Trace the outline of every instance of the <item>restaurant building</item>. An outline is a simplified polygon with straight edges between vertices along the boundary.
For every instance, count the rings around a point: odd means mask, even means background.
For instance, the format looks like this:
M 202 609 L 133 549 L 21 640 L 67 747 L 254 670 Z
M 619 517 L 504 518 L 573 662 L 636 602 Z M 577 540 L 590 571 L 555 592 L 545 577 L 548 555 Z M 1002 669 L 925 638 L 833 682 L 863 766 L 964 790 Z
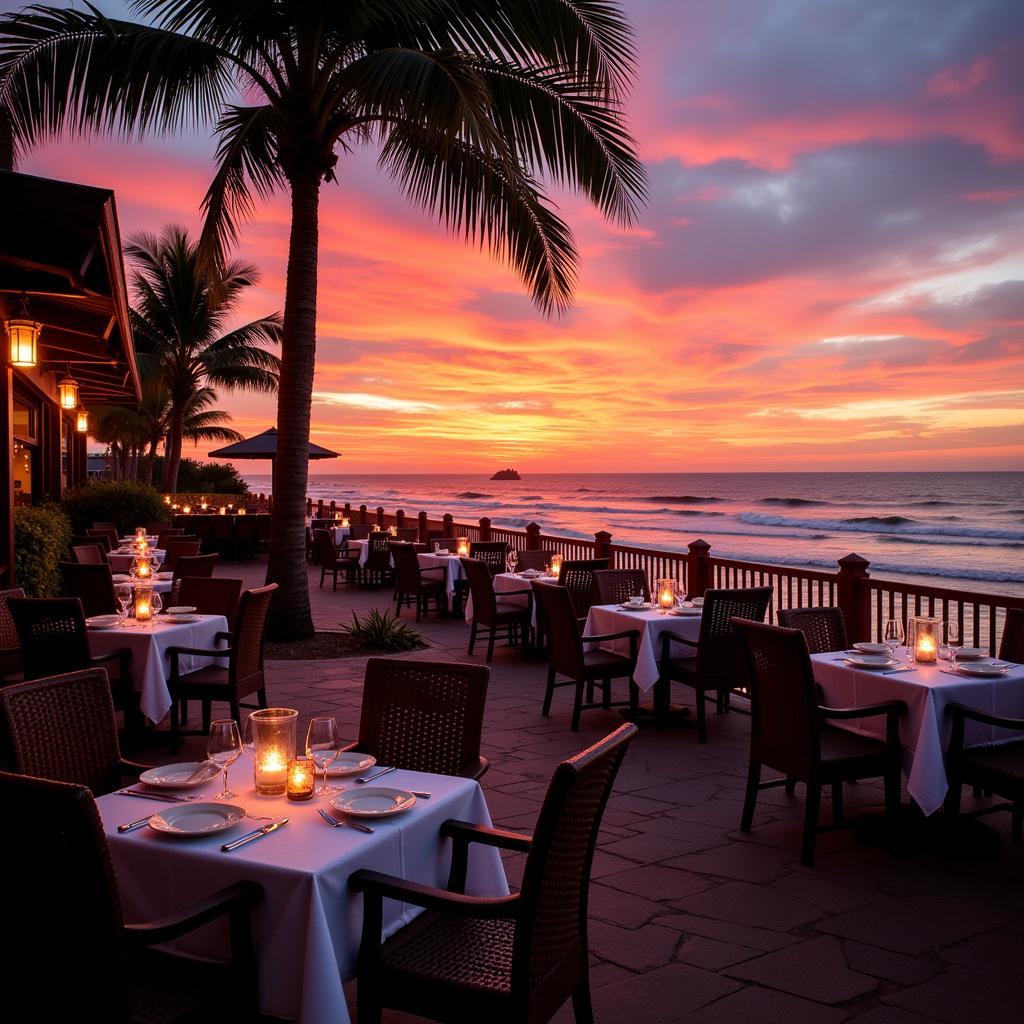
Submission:
M 126 283 L 114 195 L 109 190 L 0 170 L 0 322 L 5 353 L 0 413 L 4 445 L 0 463 L 0 483 L 5 495 L 0 542 L 0 587 L 12 586 L 13 507 L 58 499 L 67 491 L 88 479 L 87 439 L 89 410 L 99 405 L 134 403 L 140 399 L 140 383 L 130 327 Z

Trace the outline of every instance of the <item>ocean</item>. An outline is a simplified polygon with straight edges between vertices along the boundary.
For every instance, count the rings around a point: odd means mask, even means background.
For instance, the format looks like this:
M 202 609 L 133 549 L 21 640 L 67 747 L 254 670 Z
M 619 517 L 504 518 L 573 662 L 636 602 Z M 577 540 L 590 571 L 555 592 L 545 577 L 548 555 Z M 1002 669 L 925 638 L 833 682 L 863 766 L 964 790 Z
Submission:
M 493 525 L 520 529 L 535 520 L 545 533 L 590 539 L 597 530 L 608 530 L 619 544 L 683 551 L 691 540 L 702 537 L 720 557 L 834 570 L 837 559 L 852 551 L 870 560 L 872 575 L 1001 594 L 1024 595 L 1024 472 L 876 473 L 527 474 L 520 482 L 493 481 L 480 474 L 353 475 L 320 473 L 311 465 L 309 496 L 417 514 L 422 509 L 436 519 L 448 511 L 460 522 L 490 515 Z M 244 475 L 254 492 L 270 490 L 270 475 Z

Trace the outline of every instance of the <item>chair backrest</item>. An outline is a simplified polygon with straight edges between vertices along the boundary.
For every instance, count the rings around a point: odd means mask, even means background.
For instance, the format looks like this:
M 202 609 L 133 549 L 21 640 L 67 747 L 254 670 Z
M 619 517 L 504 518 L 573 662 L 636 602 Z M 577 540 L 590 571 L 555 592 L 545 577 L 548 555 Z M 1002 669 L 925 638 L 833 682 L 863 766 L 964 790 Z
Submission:
M 631 596 L 643 595 L 645 602 L 650 600 L 650 586 L 646 571 L 635 569 L 604 569 L 593 571 L 594 602 L 601 605 L 625 603 Z
M 396 583 L 396 589 L 404 593 L 413 593 L 419 590 L 422 579 L 417 554 L 411 543 L 396 543 L 392 542 L 389 547 L 395 571 Z M 428 576 L 428 580 L 436 579 L 439 574 L 433 573 Z
M 751 701 L 751 759 L 792 776 L 805 779 L 820 757 L 820 726 L 817 708 L 817 690 L 804 634 L 799 630 L 734 617 L 734 629 L 747 664 Z
M 337 550 L 330 532 L 325 529 L 315 529 L 313 533 L 317 548 L 321 564 L 330 569 L 335 567 L 338 559 Z
M 9 608 L 15 623 L 22 655 L 24 677 L 28 680 L 90 668 L 90 655 L 82 601 L 76 597 L 50 599 L 38 598 L 11 598 Z
M 364 568 L 370 571 L 387 572 L 391 569 L 391 538 L 386 532 L 371 532 L 368 536 L 368 550 Z
M 821 606 L 815 607 L 780 609 L 777 613 L 778 625 L 788 628 L 798 629 L 804 634 L 810 654 L 845 650 L 849 645 L 843 610 L 837 606 Z
M 698 641 L 696 672 L 699 681 L 705 683 L 721 678 L 724 688 L 743 685 L 746 678 L 746 663 L 735 637 L 734 618 L 763 621 L 767 613 L 773 591 L 772 586 L 755 588 L 709 589 L 705 592 Z
M 373 530 L 373 524 L 366 523 L 364 524 L 350 524 L 350 539 L 367 539 Z
M 229 663 L 229 684 L 237 696 L 243 696 L 263 686 L 263 662 L 266 626 L 270 605 L 278 586 L 274 583 L 265 586 L 244 591 L 239 602 L 231 645 L 232 653 Z
M 593 746 L 560 763 L 555 770 L 538 817 L 520 891 L 521 912 L 515 930 L 511 984 L 513 992 L 523 993 L 527 1000 L 543 1000 L 554 1011 L 576 983 L 588 955 L 586 946 L 589 885 L 593 856 L 605 808 L 626 749 L 638 733 L 635 724 L 625 724 Z M 547 1015 L 529 1013 L 529 1019 L 548 1019 Z M 551 991 L 561 981 L 560 991 Z
M 373 754 L 380 763 L 417 771 L 448 775 L 473 774 L 478 770 L 483 717 L 490 670 L 486 666 L 387 658 L 369 658 L 366 667 L 359 731 L 359 749 Z
M 86 532 L 87 539 L 100 544 L 105 554 L 109 554 L 111 550 L 116 550 L 119 546 L 119 542 L 116 536 L 116 531 L 113 532 L 113 543 L 111 539 L 111 534 L 104 530 L 97 530 L 93 528 L 89 528 Z
M 522 550 L 518 552 L 516 566 L 516 571 L 519 572 L 530 569 L 537 570 L 543 570 L 550 560 L 550 553 L 542 550 L 529 549 L 531 550 Z
M 199 614 L 223 614 L 227 620 L 229 630 L 233 630 L 243 586 L 243 580 L 223 577 L 203 577 L 183 576 L 180 581 L 177 598 L 178 604 L 195 606 Z
M 80 564 L 72 562 L 59 562 L 59 568 L 66 593 L 70 597 L 80 598 L 86 616 L 112 614 L 118 610 L 111 570 L 108 564 Z
M 93 543 L 78 545 L 72 545 L 71 550 L 72 561 L 78 564 L 101 565 L 105 563 L 101 546 Z
M 170 538 L 181 536 L 184 532 L 183 528 L 166 527 L 158 531 L 156 547 L 166 552 Z
M 472 558 L 460 558 L 459 560 L 468 581 L 473 608 L 473 618 L 482 624 L 490 626 L 494 624 L 496 613 L 496 599 L 494 589 L 493 578 L 486 564 L 480 560 Z
M 565 588 L 535 579 L 531 584 L 538 611 L 538 619 L 544 622 L 549 644 L 549 665 L 556 671 L 578 679 L 583 671 L 583 655 L 580 625 L 571 596 Z
M 572 599 L 577 618 L 585 619 L 594 601 L 593 576 L 594 571 L 608 569 L 610 562 L 608 558 L 563 561 L 558 578 L 558 584 L 567 590 Z
M 179 537 L 173 537 L 168 540 L 165 552 L 165 559 L 162 569 L 166 571 L 174 571 L 178 558 L 199 556 L 201 541 L 197 539 L 191 539 Z
M 0 873 L 16 883 L 5 886 L 4 917 L 13 938 L 4 954 L 5 984 L 4 1010 L 8 1020 L 70 1020 L 80 1016 L 85 1007 L 95 1019 L 116 1024 L 129 1021 L 125 968 L 124 923 L 113 864 L 94 799 L 86 787 L 0 772 L 0 801 L 18 827 L 0 846 Z M 40 952 L 52 947 L 57 921 L 62 943 L 75 952 L 61 966 L 59 982 L 39 988 Z
M 116 536 L 118 532 L 118 526 L 116 522 L 112 521 L 94 521 L 92 524 L 92 528 L 98 530 L 113 531 Z
M 419 540 L 419 532 L 418 527 L 405 527 L 401 528 L 397 528 L 395 538 L 400 541 L 415 542 Z
M 107 673 L 102 667 L 84 670 L 11 685 L 0 690 L 0 713 L 14 771 L 42 778 L 87 786 L 96 795 L 109 792 L 121 784 L 117 766 L 121 758 L 114 708 Z
M 173 580 L 178 580 L 186 576 L 208 578 L 213 576 L 215 566 L 219 559 L 219 554 L 214 553 L 205 555 L 182 555 L 178 557 L 173 569 Z
M 999 659 L 1019 663 L 1024 662 L 1024 609 L 1016 608 L 1007 609 L 999 650 Z
M 458 542 L 456 538 L 447 538 L 440 534 L 435 537 L 431 537 L 428 533 L 428 539 L 427 544 L 428 550 L 433 551 L 437 544 L 440 550 L 455 552 L 457 549 Z
M 24 589 L 19 587 L 0 591 L 0 653 L 17 651 L 20 645 L 16 626 L 8 604 L 11 598 L 23 598 L 25 594 Z
M 87 535 L 97 537 L 105 537 L 109 545 L 109 550 L 117 550 L 120 545 L 120 539 L 117 528 L 112 524 L 108 526 L 94 526 L 87 530 Z
M 158 536 L 163 531 L 172 527 L 171 521 L 166 520 L 160 520 L 156 521 L 147 521 L 146 526 L 147 534 L 151 536 Z
M 487 567 L 492 576 L 506 571 L 506 559 L 509 549 L 508 542 L 473 542 L 470 546 L 470 556 L 484 563 Z

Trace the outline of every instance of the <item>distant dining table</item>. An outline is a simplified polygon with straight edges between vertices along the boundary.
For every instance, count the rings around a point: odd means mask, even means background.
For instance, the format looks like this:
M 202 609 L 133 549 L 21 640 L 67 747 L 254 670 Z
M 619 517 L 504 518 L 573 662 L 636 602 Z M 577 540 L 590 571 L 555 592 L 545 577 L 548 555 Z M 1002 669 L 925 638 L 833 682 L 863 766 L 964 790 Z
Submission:
M 526 573 L 497 573 L 492 580 L 495 594 L 500 604 L 507 606 L 527 607 L 528 598 L 526 594 L 509 592 L 529 591 L 534 580 L 538 580 L 549 585 L 557 585 L 557 578 L 529 569 Z M 465 610 L 465 620 L 470 623 L 473 618 L 472 594 L 467 599 Z M 535 601 L 532 606 L 532 614 L 531 625 L 536 628 L 537 605 Z
M 815 680 L 822 689 L 825 706 L 848 707 L 896 699 L 905 702 L 908 711 L 900 716 L 899 729 L 908 793 L 927 816 L 941 808 L 948 786 L 943 757 L 950 741 L 951 724 L 944 710 L 950 703 L 960 703 L 995 715 L 1024 718 L 1024 665 L 1011 665 L 1004 675 L 989 677 L 969 676 L 952 672 L 948 660 L 926 665 L 907 663 L 907 649 L 897 649 L 897 658 L 908 667 L 897 672 L 858 668 L 847 663 L 845 652 L 816 654 L 811 658 Z M 964 741 L 969 746 L 1019 739 L 1019 734 L 968 721 Z M 884 739 L 884 716 L 836 724 L 855 731 Z
M 133 588 L 137 585 L 148 585 L 152 587 L 153 591 L 162 595 L 171 592 L 173 585 L 173 580 L 171 575 L 167 575 L 167 578 L 154 578 L 147 580 L 134 579 L 127 573 L 114 573 L 112 578 L 115 588 L 121 585 L 127 585 Z
M 117 550 L 109 552 L 107 559 L 113 573 L 125 573 L 129 572 L 136 556 L 134 551 Z M 162 564 L 165 559 L 166 551 L 162 549 L 150 548 L 148 552 L 149 557 Z
M 446 593 L 450 598 L 454 593 L 458 582 L 466 579 L 465 573 L 460 560 L 455 554 L 441 554 L 430 552 L 422 552 L 417 555 L 419 567 L 423 569 L 432 569 L 441 568 L 445 570 L 444 577 Z
M 244 758 L 231 769 L 229 779 L 236 796 L 230 802 L 253 816 L 221 834 L 189 838 L 163 835 L 147 827 L 119 834 L 117 826 L 179 805 L 110 794 L 97 801 L 115 866 L 126 918 L 130 921 L 154 920 L 174 913 L 235 882 L 249 879 L 263 886 L 263 898 L 252 908 L 252 926 L 258 966 L 259 1009 L 270 1017 L 308 1024 L 347 1024 L 349 1018 L 342 984 L 354 976 L 361 929 L 362 897 L 349 889 L 348 880 L 357 869 L 368 868 L 434 886 L 445 886 L 450 863 L 450 843 L 439 838 L 440 825 L 449 818 L 490 826 L 491 820 L 483 792 L 475 780 L 400 770 L 387 775 L 388 787 L 431 793 L 400 814 L 371 819 L 372 835 L 346 827 L 330 827 L 317 812 L 330 807 L 324 796 L 302 803 L 254 794 L 250 763 Z M 469 858 L 468 895 L 500 897 L 509 891 L 498 850 L 476 845 Z M 224 959 L 227 955 L 227 928 L 207 927 L 176 943 L 182 954 Z M 391 935 L 420 912 L 409 904 L 384 901 L 384 935 Z M 289 818 L 287 825 L 228 853 L 221 845 L 269 822 Z M 200 791 L 209 800 L 219 789 L 219 777 Z

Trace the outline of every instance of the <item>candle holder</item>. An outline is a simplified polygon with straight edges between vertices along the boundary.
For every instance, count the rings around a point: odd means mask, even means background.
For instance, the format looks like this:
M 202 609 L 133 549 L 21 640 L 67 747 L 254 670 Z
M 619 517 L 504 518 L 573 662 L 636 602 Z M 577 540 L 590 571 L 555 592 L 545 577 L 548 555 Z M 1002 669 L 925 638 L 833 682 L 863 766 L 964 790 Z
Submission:
M 143 581 L 152 579 L 153 575 L 153 567 L 149 555 L 141 554 L 135 557 L 134 562 L 134 577 L 139 580 Z
M 350 522 L 349 518 L 343 516 L 340 520 L 340 526 L 343 528 L 350 528 Z
M 914 661 L 920 664 L 936 664 L 941 638 L 942 621 L 939 617 L 921 616 L 913 616 L 908 619 L 907 641 L 913 656 Z
M 393 525 L 388 528 L 388 532 L 389 536 L 397 538 L 397 527 Z
M 146 584 L 137 583 L 134 588 L 134 614 L 137 622 L 148 622 L 152 620 L 153 614 L 153 586 Z
M 295 759 L 295 746 L 298 711 L 284 708 L 259 709 L 251 714 L 249 720 L 252 724 L 254 749 L 254 783 L 257 794 L 265 796 L 280 796 L 286 793 L 290 762 Z
M 220 506 L 218 512 L 219 515 L 223 516 L 227 516 L 227 506 Z
M 456 554 L 460 557 L 469 557 L 470 553 L 469 538 L 465 536 L 456 537 Z
M 563 562 L 563 557 L 560 553 L 556 553 L 551 556 L 550 563 L 550 573 L 555 579 L 559 578 Z
M 314 793 L 315 775 L 315 765 L 310 759 L 303 757 L 297 757 L 288 762 L 287 793 L 288 799 L 294 801 L 302 801 L 311 799 Z
M 655 602 L 658 608 L 662 613 L 666 613 L 675 607 L 677 598 L 675 580 L 670 578 L 665 578 L 656 580 L 655 598 Z
M 137 542 L 143 541 L 147 539 L 147 533 L 145 527 L 137 527 L 135 531 L 135 536 Z
M 183 506 L 182 511 L 183 514 L 187 515 L 191 514 L 192 508 L 191 510 L 191 505 L 187 504 Z

